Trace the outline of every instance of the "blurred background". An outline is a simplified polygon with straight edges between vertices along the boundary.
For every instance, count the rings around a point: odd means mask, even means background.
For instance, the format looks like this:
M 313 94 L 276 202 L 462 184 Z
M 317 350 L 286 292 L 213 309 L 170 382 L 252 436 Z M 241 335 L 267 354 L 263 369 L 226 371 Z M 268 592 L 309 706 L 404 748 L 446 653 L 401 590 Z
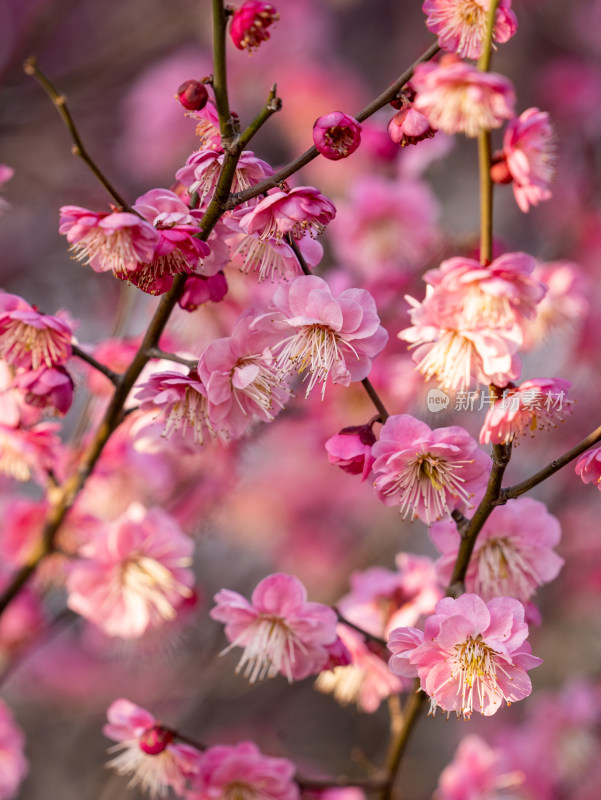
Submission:
M 385 701 L 373 714 L 340 705 L 306 681 L 290 687 L 282 677 L 254 687 L 233 674 L 237 655 L 216 656 L 226 645 L 222 627 L 208 617 L 213 594 L 224 586 L 247 595 L 269 571 L 292 572 L 305 582 L 312 600 L 332 603 L 348 592 L 349 573 L 377 564 L 392 570 L 399 551 L 437 556 L 423 523 L 404 523 L 394 509 L 381 506 L 369 485 L 328 465 L 323 443 L 343 426 L 365 423 L 375 413 L 359 388 L 328 387 L 324 403 L 303 393 L 276 422 L 228 449 L 217 446 L 190 458 L 142 459 L 117 440 L 86 490 L 85 508 L 113 519 L 133 500 L 162 503 L 197 542 L 198 597 L 184 618 L 168 632 L 134 644 L 110 641 L 64 610 L 64 592 L 51 590 L 31 641 L 3 654 L 2 694 L 25 732 L 30 770 L 19 796 L 29 799 L 98 800 L 137 795 L 104 767 L 108 742 L 100 732 L 108 704 L 126 696 L 170 725 L 211 744 L 253 739 L 263 751 L 292 758 L 305 774 L 363 774 L 385 754 L 389 719 Z M 71 142 L 53 106 L 21 64 L 30 54 L 66 97 L 86 147 L 120 193 L 130 201 L 153 187 L 167 187 L 196 145 L 194 125 L 173 97 L 179 84 L 211 73 L 210 0 L 0 0 L 0 161 L 15 170 L 1 195 L 10 206 L 0 219 L 0 285 L 50 313 L 64 307 L 77 319 L 79 343 L 92 346 L 118 332 L 133 339 L 142 332 L 157 301 L 71 260 L 58 229 L 59 207 L 70 204 L 107 211 L 109 199 L 82 162 L 70 154 Z M 510 186 L 498 187 L 495 194 L 495 251 L 525 250 L 539 259 L 553 287 L 525 358 L 524 377 L 558 376 L 572 381 L 573 412 L 559 428 L 522 441 L 508 470 L 508 484 L 517 482 L 566 450 L 599 424 L 601 366 L 598 357 L 601 254 L 601 1 L 515 0 L 518 34 L 494 53 L 493 68 L 513 79 L 520 112 L 533 105 L 550 112 L 556 132 L 558 157 L 552 199 L 525 215 L 516 206 Z M 321 238 L 326 253 L 319 269 L 338 289 L 361 285 L 373 291 L 391 342 L 370 376 L 391 413 L 411 413 L 433 426 L 460 424 L 477 437 L 485 412 L 428 412 L 425 387 L 396 333 L 409 325 L 405 293 L 422 299 L 422 273 L 450 255 L 475 254 L 478 241 L 478 183 L 475 141 L 438 135 L 432 140 L 402 151 L 387 138 L 386 127 L 395 110 L 385 108 L 365 125 L 362 146 L 349 161 L 313 161 L 292 183 L 316 185 L 336 203 L 339 214 Z M 314 119 L 334 109 L 354 114 L 399 76 L 433 41 L 418 0 L 281 0 L 271 38 L 251 55 L 229 48 L 230 101 L 243 123 L 252 119 L 275 82 L 284 106 L 253 142 L 254 152 L 277 168 L 308 148 Z M 592 713 L 571 723 L 580 735 L 576 756 L 556 745 L 572 771 L 551 800 L 596 800 L 590 779 L 601 762 L 599 674 L 601 651 L 601 499 L 593 486 L 584 486 L 570 466 L 531 493 L 562 521 L 563 537 L 559 551 L 566 563 L 560 577 L 536 597 L 543 623 L 531 632 L 533 650 L 545 663 L 533 675 L 534 697 L 491 718 L 467 723 L 423 718 L 412 741 L 401 779 L 402 798 L 431 798 L 438 776 L 466 732 L 478 732 L 490 742 L 503 729 L 529 725 L 538 691 L 559 709 L 571 680 L 581 681 Z M 227 335 L 239 311 L 273 291 L 233 267 L 226 272 L 231 291 L 225 303 L 175 315 L 169 333 L 173 345 L 196 355 L 215 337 Z M 82 433 L 78 417 L 93 423 L 103 401 L 86 402 L 87 371 L 76 372 L 78 402 L 65 421 L 65 438 Z M 5 530 L 14 530 L 16 499 L 38 500 L 36 489 L 4 480 L 0 486 Z

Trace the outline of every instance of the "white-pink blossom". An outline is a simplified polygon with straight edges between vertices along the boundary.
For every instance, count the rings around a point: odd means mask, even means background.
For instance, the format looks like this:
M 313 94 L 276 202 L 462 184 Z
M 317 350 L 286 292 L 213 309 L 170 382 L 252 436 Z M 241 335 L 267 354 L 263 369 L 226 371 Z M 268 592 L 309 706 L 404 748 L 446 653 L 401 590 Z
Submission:
M 338 636 L 350 654 L 351 662 L 323 669 L 316 680 L 315 687 L 321 692 L 333 695 L 337 702 L 344 706 L 354 702 L 361 711 L 373 714 L 379 707 L 381 702 L 392 695 L 398 694 L 409 687 L 409 682 L 392 673 L 388 667 L 386 652 L 380 654 L 370 647 L 363 636 L 347 625 L 339 624 L 337 628 Z
M 97 272 L 113 271 L 117 275 L 135 271 L 142 264 L 151 262 L 154 258 L 155 250 L 160 238 L 158 231 L 148 222 L 132 212 L 97 213 L 78 206 L 65 206 L 60 209 L 59 232 L 67 237 L 73 257 L 78 261 L 88 264 Z
M 66 321 L 64 311 L 61 316 L 45 315 L 18 296 L 6 293 L 0 293 L 0 356 L 13 366 L 36 370 L 41 366 L 52 367 L 61 364 L 71 356 L 72 326 Z
M 195 193 L 199 195 L 201 206 L 206 196 L 211 197 L 215 189 L 224 164 L 225 154 L 210 149 L 195 152 L 186 160 L 186 165 L 177 171 L 175 176 L 188 190 L 190 194 Z M 255 156 L 252 151 L 244 151 L 241 155 L 237 164 L 231 188 L 233 192 L 244 191 L 269 176 L 273 174 L 273 169 L 264 161 Z
M 193 543 L 181 530 L 175 520 L 159 508 L 146 509 L 135 502 L 122 515 L 99 531 L 94 539 L 80 549 L 81 558 L 73 563 L 67 582 L 69 607 L 102 629 L 107 635 L 125 638 L 138 638 L 149 630 L 175 618 L 184 600 L 192 595 L 194 576 L 191 570 Z
M 149 263 L 140 264 L 134 271 L 128 270 L 118 273 L 118 277 L 128 280 L 144 291 L 151 294 L 161 294 L 171 288 L 174 276 L 183 273 L 189 274 L 200 270 L 201 263 L 210 253 L 209 245 L 197 237 L 201 230 L 199 223 L 201 212 L 191 210 L 174 192 L 164 189 L 154 189 L 137 198 L 133 209 L 156 228 L 160 237 L 156 245 L 153 259 Z
M 204 753 L 200 769 L 193 782 L 193 790 L 186 795 L 188 800 L 300 800 L 299 786 L 294 782 L 295 765 L 287 759 L 263 755 L 252 741 L 243 741 L 234 746 L 218 745 L 208 748 Z
M 601 491 L 601 447 L 596 447 L 587 451 L 581 455 L 576 463 L 575 470 L 576 474 L 580 476 L 582 480 L 585 484 L 592 483 Z
M 455 55 L 447 54 L 437 63 L 418 63 L 412 78 L 412 84 L 417 93 L 413 107 L 426 116 L 432 127 L 450 134 L 463 133 L 470 137 L 475 137 L 481 132 L 500 127 L 504 121 L 514 117 L 515 95 L 511 82 L 505 77 L 497 73 L 480 71 L 474 66 L 465 63 Z
M 235 672 L 240 672 L 252 682 L 266 678 L 271 678 L 280 673 L 286 676 L 289 682 L 302 679 L 323 669 L 328 659 L 327 646 L 336 640 L 336 615 L 332 609 L 320 603 L 308 602 L 305 586 L 294 576 L 276 572 L 262 580 L 254 590 L 250 602 L 237 592 L 223 589 L 215 595 L 216 606 L 210 612 L 211 617 L 225 624 L 225 633 L 230 643 L 225 653 L 237 646 L 245 648 Z
M 323 399 L 327 380 L 347 386 L 352 382 L 364 379 L 370 372 L 372 359 L 382 351 L 388 341 L 388 334 L 381 325 L 373 297 L 364 289 L 346 289 L 334 298 L 326 281 L 319 277 L 302 275 L 287 285 L 279 285 L 272 300 L 274 310 L 279 312 L 273 320 L 283 336 L 275 349 L 279 369 L 285 374 L 295 371 L 308 377 L 307 397 L 317 383 L 321 383 Z
M 169 371 L 152 374 L 136 391 L 135 399 L 139 401 L 141 410 L 154 416 L 154 421 L 164 424 L 162 436 L 169 439 L 175 434 L 179 443 L 186 444 L 203 445 L 207 434 L 212 435 L 213 431 L 209 423 L 208 412 L 207 389 L 196 373 L 184 374 L 179 372 Z
M 148 792 L 151 798 L 166 798 L 170 787 L 180 796 L 186 791 L 189 779 L 198 773 L 202 760 L 202 752 L 190 745 L 176 742 L 173 731 L 161 725 L 150 712 L 126 699 L 122 698 L 113 702 L 107 710 L 108 723 L 103 727 L 103 734 L 119 743 L 108 750 L 119 753 L 107 763 L 121 775 L 131 776 L 127 787 L 133 788 L 139 786 Z
M 550 514 L 543 503 L 529 498 L 518 498 L 494 509 L 482 528 L 477 538 L 464 581 L 466 590 L 478 594 L 487 602 L 497 596 L 513 597 L 526 604 L 532 599 L 539 587 L 555 579 L 564 563 L 554 550 L 560 542 L 561 528 L 558 519 Z M 447 585 L 451 579 L 460 544 L 461 538 L 454 521 L 440 520 L 429 529 L 430 536 L 441 555 L 435 565 L 441 584 Z
M 456 599 L 448 597 L 438 601 L 435 614 L 426 619 L 423 633 L 415 628 L 398 628 L 391 633 L 389 647 L 393 655 L 389 665 L 393 672 L 407 677 L 413 675 L 419 677 L 421 689 L 430 697 L 432 714 L 437 707 L 468 719 L 475 710 L 485 716 L 493 715 L 504 702 L 509 703 L 523 699 L 531 693 L 532 687 L 527 671 L 539 665 L 542 660 L 533 656 L 527 639 L 529 627 L 524 620 L 524 607 L 517 599 L 497 596 L 487 603 L 476 594 L 465 594 Z
M 422 7 L 427 16 L 426 27 L 438 37 L 438 42 L 442 49 L 456 53 L 464 58 L 476 59 L 480 57 L 486 33 L 487 22 L 492 4 L 491 0 L 425 0 Z M 493 40 L 500 43 L 508 41 L 517 30 L 517 20 L 511 8 L 511 0 L 501 0 L 497 6 Z
M 440 774 L 435 795 L 436 800 L 498 800 L 522 797 L 520 787 L 524 781 L 524 773 L 510 768 L 505 764 L 506 756 L 502 749 L 489 747 L 485 741 L 478 736 L 471 734 L 462 739 L 452 761 Z
M 237 439 L 244 435 L 255 421 L 271 422 L 285 406 L 291 396 L 291 390 L 283 380 L 270 347 L 278 341 L 278 332 L 266 326 L 253 326 L 254 318 L 251 313 L 247 312 L 239 318 L 230 337 L 221 338 L 211 342 L 203 352 L 198 363 L 198 374 L 206 389 L 208 419 L 212 429 Z
M 379 499 L 386 505 L 398 505 L 404 517 L 419 518 L 428 524 L 451 514 L 453 510 L 471 507 L 473 496 L 485 487 L 490 469 L 490 459 L 464 429 L 458 426 L 431 430 L 426 424 L 409 415 L 394 415 L 389 418 L 381 429 L 379 441 L 372 448 L 375 461 L 373 466 L 374 487 Z
M 512 387 L 504 390 L 502 396 L 498 398 L 488 410 L 480 435 L 480 443 L 507 444 L 517 436 L 542 430 L 546 427 L 556 426 L 557 421 L 562 422 L 566 414 L 571 412 L 572 401 L 567 396 L 567 392 L 571 385 L 567 380 L 553 378 L 536 378 L 525 381 L 517 387 Z
M 442 597 L 432 559 L 407 553 L 399 553 L 396 557 L 396 570 L 391 570 L 381 567 L 372 567 L 352 573 L 349 580 L 351 591 L 337 602 L 337 606 L 343 617 L 374 636 L 385 637 L 389 635 L 391 630 L 402 625 L 414 625 L 422 615 L 433 614 L 437 601 Z
M 308 186 L 300 186 L 287 191 L 272 189 L 265 198 L 239 218 L 240 227 L 250 234 L 258 234 L 261 239 L 273 238 L 278 241 L 288 234 L 298 239 L 306 233 L 321 233 L 336 214 L 336 208 L 318 189 Z
M 555 157 L 556 152 L 553 129 L 550 122 L 548 113 L 533 107 L 526 110 L 518 117 L 509 122 L 503 140 L 503 152 L 507 168 L 511 176 L 515 198 L 521 211 L 527 212 L 531 206 L 535 206 L 551 197 L 549 186 L 554 175 Z

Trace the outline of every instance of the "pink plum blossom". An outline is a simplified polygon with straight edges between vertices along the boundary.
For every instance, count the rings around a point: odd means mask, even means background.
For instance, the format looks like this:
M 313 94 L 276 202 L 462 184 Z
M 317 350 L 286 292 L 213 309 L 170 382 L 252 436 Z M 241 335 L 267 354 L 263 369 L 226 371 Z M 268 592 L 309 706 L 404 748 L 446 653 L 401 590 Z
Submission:
M 253 326 L 252 310 L 240 317 L 230 337 L 218 339 L 210 343 L 201 356 L 198 363 L 198 374 L 206 389 L 208 419 L 212 428 L 234 438 L 241 438 L 255 421 L 271 422 L 285 406 L 291 396 L 291 391 L 283 380 L 269 346 L 277 341 L 277 332 Z
M 301 582 L 293 576 L 276 572 L 262 580 L 254 590 L 250 602 L 236 592 L 224 588 L 215 595 L 216 606 L 210 612 L 211 617 L 225 624 L 225 634 L 231 643 L 224 653 L 236 647 L 244 647 L 243 653 L 236 669 L 252 682 L 266 678 L 271 678 L 280 673 L 286 676 L 289 682 L 302 679 L 321 670 L 328 661 L 327 646 L 336 640 L 336 615 L 332 609 L 320 603 L 308 602 L 305 588 Z
M 112 271 L 116 276 L 135 271 L 143 264 L 152 262 L 160 239 L 160 234 L 151 224 L 132 212 L 97 213 L 78 206 L 63 206 L 60 210 L 59 233 L 66 235 L 73 256 L 76 260 L 90 265 L 95 272 Z
M 49 368 L 44 366 L 36 370 L 19 373 L 15 379 L 15 386 L 25 391 L 25 402 L 33 406 L 58 413 L 62 415 L 66 414 L 72 404 L 74 386 L 72 378 L 63 366 Z
M 398 505 L 404 517 L 418 518 L 429 524 L 450 514 L 453 510 L 471 506 L 471 498 L 486 486 L 490 467 L 489 458 L 466 431 L 458 426 L 431 430 L 426 424 L 409 415 L 393 415 L 387 420 L 381 431 L 379 440 L 372 449 L 375 460 L 373 467 L 375 492 L 385 505 Z
M 211 746 L 204 752 L 200 768 L 193 782 L 193 790 L 187 794 L 187 800 L 223 800 L 234 797 L 238 800 L 257 800 L 261 798 L 272 800 L 300 800 L 299 786 L 294 782 L 295 766 L 291 761 L 283 758 L 267 756 L 261 753 L 253 742 L 244 741 L 232 746 L 222 745 Z
M 432 127 L 450 134 L 463 133 L 470 137 L 475 137 L 481 132 L 500 127 L 504 120 L 514 118 L 515 94 L 510 81 L 502 75 L 490 72 L 482 72 L 475 67 L 465 63 L 455 55 L 446 54 L 438 63 L 424 63 L 417 65 L 411 82 L 417 94 L 413 107 L 426 116 Z
M 436 604 L 436 613 L 426 619 L 424 632 L 411 628 L 398 628 L 391 632 L 389 647 L 394 656 L 390 662 L 390 668 L 396 674 L 408 677 L 412 675 L 419 677 L 421 688 L 431 699 L 431 714 L 439 707 L 449 713 L 454 711 L 458 717 L 470 718 L 474 710 L 487 717 L 495 713 L 505 700 L 507 704 L 523 699 L 531 693 L 532 687 L 527 671 L 541 664 L 541 660 L 533 656 L 527 639 L 528 627 L 524 620 L 524 609 L 521 603 L 513 598 L 497 597 L 487 603 L 476 594 L 465 594 L 456 599 L 447 596 Z
M 232 41 L 238 49 L 250 52 L 258 48 L 260 44 L 270 38 L 270 33 L 267 29 L 280 17 L 274 6 L 262 0 L 245 0 L 240 7 L 235 10 L 231 19 L 229 31 Z
M 247 211 L 242 208 L 224 221 L 230 230 L 227 235 L 227 240 L 232 249 L 230 256 L 232 263 L 241 260 L 240 270 L 247 273 L 252 270 L 258 272 L 259 283 L 268 278 L 271 282 L 276 282 L 289 280 L 301 274 L 301 269 L 298 258 L 290 245 L 280 239 L 261 239 L 258 234 L 248 234 L 240 228 L 236 220 Z M 323 255 L 323 249 L 320 243 L 310 237 L 302 237 L 297 244 L 307 266 L 312 268 L 319 263 Z
M 148 792 L 151 798 L 162 798 L 167 797 L 169 786 L 180 796 L 186 791 L 189 778 L 198 772 L 203 757 L 200 751 L 191 745 L 174 742 L 174 732 L 163 726 L 145 709 L 136 705 L 127 699 L 121 698 L 113 702 L 107 710 L 108 723 L 103 727 L 103 734 L 119 743 L 108 750 L 119 753 L 107 763 L 121 775 L 131 775 L 128 787 L 139 786 Z
M 13 366 L 36 370 L 43 365 L 51 367 L 61 364 L 71 356 L 72 327 L 63 317 L 42 314 L 34 307 L 16 295 L 0 293 L 0 356 Z
M 491 748 L 478 736 L 471 734 L 462 739 L 452 762 L 444 769 L 440 775 L 435 796 L 437 800 L 492 800 L 522 796 L 519 789 L 524 781 L 524 774 L 518 770 L 510 770 L 505 764 L 506 758 L 502 748 Z
M 431 615 L 441 595 L 433 562 L 428 556 L 419 556 L 407 553 L 401 553 L 396 556 L 396 570 L 391 570 L 381 567 L 372 567 L 352 573 L 349 580 L 351 591 L 337 603 L 337 607 L 345 619 L 357 625 L 374 636 L 387 637 L 392 629 L 405 625 L 414 625 L 422 615 Z
M 428 379 L 435 376 L 443 389 L 465 391 L 473 379 L 483 383 L 503 386 L 519 377 L 521 366 L 517 352 L 524 340 L 526 330 L 546 292 L 546 286 L 533 276 L 536 261 L 526 253 L 505 253 L 486 267 L 471 259 L 460 257 L 444 261 L 438 269 L 428 271 L 424 276 L 428 285 L 425 298 L 421 303 L 410 297 L 405 297 L 411 305 L 410 317 L 413 325 L 397 334 L 414 348 L 413 358 L 419 371 Z
M 4 703 L 0 700 L 0 763 L 3 767 L 0 771 L 0 799 L 7 800 L 17 796 L 18 789 L 29 768 L 24 752 L 25 739 L 23 733 L 14 720 L 13 714 Z
M 575 467 L 576 474 L 580 476 L 582 480 L 585 484 L 594 483 L 601 492 L 601 447 L 597 447 L 585 452 L 578 460 Z
M 376 438 L 371 425 L 362 425 L 358 426 L 349 426 L 342 429 L 339 433 L 327 440 L 325 444 L 328 455 L 329 462 L 339 467 L 345 472 L 362 475 L 362 481 L 365 481 L 370 473 L 374 459 L 372 455 L 372 446 L 375 442 Z
M 555 149 L 553 128 L 550 123 L 548 113 L 533 107 L 523 112 L 520 116 L 509 122 L 503 140 L 503 156 L 512 181 L 515 198 L 521 211 L 528 212 L 530 206 L 535 206 L 551 197 L 549 186 L 554 174 Z
M 272 189 L 265 198 L 239 218 L 240 227 L 249 234 L 258 234 L 261 239 L 275 238 L 278 242 L 289 233 L 297 240 L 307 233 L 321 233 L 336 214 L 335 206 L 314 187 L 300 186 L 287 191 Z
M 175 176 L 188 190 L 190 194 L 198 193 L 201 205 L 205 197 L 211 197 L 215 189 L 224 163 L 225 155 L 214 150 L 200 150 L 189 156 L 184 167 L 177 171 Z M 242 191 L 249 188 L 265 178 L 273 174 L 273 169 L 264 161 L 255 156 L 252 151 L 244 151 L 241 155 L 236 167 L 231 190 L 235 192 Z
M 174 619 L 184 600 L 192 595 L 194 576 L 189 568 L 192 562 L 193 543 L 181 530 L 173 518 L 159 508 L 146 509 L 135 502 L 119 517 L 100 531 L 92 541 L 80 548 L 81 559 L 73 563 L 67 582 L 69 607 L 98 626 L 109 636 L 136 638 L 142 636 L 147 630 Z
M 555 421 L 563 421 L 563 414 L 570 413 L 572 401 L 567 398 L 567 392 L 571 385 L 568 381 L 562 379 L 546 378 L 535 378 L 523 382 L 520 386 L 506 389 L 488 410 L 480 435 L 480 443 L 505 444 L 513 440 L 516 436 L 534 432 L 552 426 L 556 427 Z
M 563 260 L 559 261 L 538 263 L 533 276 L 547 286 L 547 293 L 538 306 L 536 317 L 527 324 L 525 332 L 525 347 L 533 348 L 555 332 L 564 338 L 575 331 L 586 319 L 590 310 L 591 285 L 589 279 L 580 265 L 570 261 Z
M 219 119 L 215 105 L 210 99 L 202 109 L 195 111 L 191 111 L 186 114 L 191 118 L 197 120 L 197 123 L 195 131 L 200 140 L 200 151 L 207 150 L 214 150 L 222 152 Z
M 497 596 L 513 597 L 524 603 L 530 601 L 540 586 L 547 584 L 556 578 L 564 562 L 554 551 L 561 539 L 561 528 L 558 519 L 549 513 L 543 503 L 529 498 L 517 498 L 495 508 L 488 518 L 478 536 L 465 578 L 466 591 L 479 594 L 486 602 Z M 430 536 L 441 555 L 435 565 L 441 583 L 447 585 L 451 579 L 460 544 L 460 536 L 453 520 L 440 520 L 429 529 Z
M 338 160 L 348 157 L 360 146 L 362 127 L 359 122 L 349 115 L 339 111 L 335 111 L 318 118 L 313 127 L 313 141 L 316 148 L 324 157 L 330 160 Z
M 431 138 L 435 135 L 436 131 L 432 129 L 429 120 L 422 114 L 414 109 L 411 103 L 407 103 L 398 111 L 388 124 L 388 132 L 391 139 L 394 143 L 404 147 L 408 145 L 414 145 L 425 139 Z
M 201 306 L 209 302 L 219 302 L 224 299 L 228 291 L 228 286 L 226 278 L 223 272 L 219 272 L 214 275 L 206 277 L 203 275 L 189 275 L 186 281 L 184 290 L 178 301 L 179 306 L 185 310 L 190 312 L 194 311 Z
M 333 695 L 337 702 L 344 706 L 355 702 L 359 710 L 369 713 L 375 713 L 383 700 L 408 688 L 408 683 L 390 671 L 387 664 L 387 655 L 371 649 L 363 636 L 347 625 L 338 624 L 337 628 L 338 636 L 350 654 L 350 663 L 329 666 L 329 669 L 324 668 L 316 680 L 315 688 L 324 693 Z
M 204 444 L 206 434 L 212 435 L 213 431 L 209 423 L 207 393 L 205 385 L 195 372 L 185 375 L 179 372 L 170 371 L 151 374 L 147 381 L 138 387 L 134 398 L 140 402 L 141 411 L 154 413 L 156 421 L 160 421 L 164 426 L 162 436 L 170 439 L 175 433 L 182 444 L 189 442 L 198 445 Z
M 437 200 L 426 182 L 412 179 L 391 180 L 375 175 L 358 177 L 351 187 L 349 204 L 341 206 L 336 222 L 330 230 L 336 255 L 343 263 L 348 264 L 359 274 L 368 279 L 376 275 L 388 275 L 402 269 L 413 270 L 420 267 L 432 253 L 439 237 L 437 222 L 439 211 Z
M 412 356 L 418 371 L 428 380 L 435 377 L 442 389 L 450 391 L 466 391 L 474 380 L 480 383 L 504 386 L 521 375 L 521 362 L 517 353 L 522 341 L 522 333 L 517 324 L 510 328 L 471 328 L 467 325 L 459 308 L 447 308 L 441 318 L 439 300 L 432 287 L 428 285 L 425 298 L 421 303 L 407 295 L 406 299 L 411 305 L 410 315 L 412 326 L 399 332 L 398 337 L 408 342 L 413 350 Z
M 457 257 L 443 261 L 437 269 L 426 271 L 424 281 L 435 288 L 435 299 L 439 301 L 441 318 L 445 312 L 445 307 L 459 305 L 467 328 L 512 328 L 515 323 L 523 330 L 527 320 L 534 319 L 538 305 L 546 294 L 546 286 L 533 275 L 537 263 L 534 258 L 523 252 L 503 253 L 486 266 L 473 259 Z
M 295 371 L 308 377 L 307 397 L 317 383 L 321 383 L 323 399 L 327 379 L 331 376 L 332 382 L 348 386 L 351 382 L 365 379 L 371 368 L 371 359 L 380 353 L 387 343 L 388 334 L 381 325 L 373 297 L 364 289 L 346 289 L 335 298 L 325 280 L 316 276 L 298 276 L 290 285 L 280 284 L 276 290 L 271 304 L 280 314 L 274 319 L 284 336 L 276 347 L 278 367 L 285 374 Z
M 5 425 L 0 423 L 0 472 L 20 481 L 28 481 L 34 477 L 40 484 L 45 485 L 48 479 L 49 474 L 55 467 L 60 445 L 60 440 L 57 435 L 60 425 L 53 423 L 40 423 L 27 428 L 16 426 Z
M 427 16 L 426 25 L 431 32 L 438 36 L 438 42 L 442 49 L 470 59 L 478 59 L 481 54 L 491 7 L 491 0 L 425 0 L 422 7 Z M 517 20 L 511 8 L 511 0 L 501 0 L 497 7 L 493 38 L 495 42 L 503 43 L 509 40 L 517 30 Z
M 164 189 L 154 189 L 137 198 L 133 208 L 138 213 L 158 230 L 160 238 L 156 245 L 153 259 L 149 263 L 141 264 L 135 271 L 129 270 L 118 273 L 118 277 L 129 280 L 145 292 L 152 294 L 160 294 L 171 288 L 174 276 L 183 273 L 189 274 L 200 270 L 201 263 L 210 253 L 209 245 L 197 237 L 200 232 L 199 222 L 200 212 L 190 210 L 174 192 Z

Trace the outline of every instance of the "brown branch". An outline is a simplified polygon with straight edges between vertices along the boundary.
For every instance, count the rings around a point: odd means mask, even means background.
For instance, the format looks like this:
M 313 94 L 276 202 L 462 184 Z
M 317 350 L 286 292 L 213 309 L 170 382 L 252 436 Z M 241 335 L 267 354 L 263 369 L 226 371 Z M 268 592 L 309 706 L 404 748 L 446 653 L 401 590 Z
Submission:
M 502 490 L 497 504 L 505 504 L 507 500 L 516 498 L 530 490 L 554 474 L 586 451 L 595 444 L 601 442 L 601 426 L 600 426 L 579 443 L 564 454 L 525 480 L 515 485 Z
M 73 154 L 80 157 L 119 206 L 123 209 L 132 210 L 113 186 L 89 154 L 83 144 L 66 102 L 66 96 L 60 93 L 49 79 L 38 67 L 35 57 L 30 57 L 24 63 L 23 68 L 25 73 L 35 78 L 45 91 L 57 110 L 69 132 L 74 143 L 72 150 Z
M 226 204 L 226 210 L 230 210 L 243 203 L 260 195 L 277 186 L 294 173 L 315 159 L 319 154 L 318 150 L 313 146 L 298 157 L 269 177 L 250 188 L 242 192 L 232 194 Z M 433 44 L 406 70 L 399 77 L 395 82 L 358 113 L 355 118 L 361 122 L 373 115 L 377 111 L 395 98 L 399 91 L 411 78 L 417 65 L 434 57 L 440 50 L 438 44 Z
M 79 358 L 87 363 L 106 377 L 115 385 L 117 384 L 121 376 L 97 360 L 77 345 L 72 343 L 72 351 L 73 355 Z

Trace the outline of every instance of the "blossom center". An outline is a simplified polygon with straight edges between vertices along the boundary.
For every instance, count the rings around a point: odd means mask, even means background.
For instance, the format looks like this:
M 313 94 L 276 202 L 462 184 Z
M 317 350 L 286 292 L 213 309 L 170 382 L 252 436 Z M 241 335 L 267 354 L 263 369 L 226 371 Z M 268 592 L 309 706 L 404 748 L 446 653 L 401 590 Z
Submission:
M 439 519 L 451 513 L 447 501 L 447 494 L 468 502 L 471 495 L 464 485 L 464 479 L 458 473 L 468 461 L 451 462 L 427 452 L 416 454 L 415 458 L 410 460 L 391 486 L 384 493 L 390 495 L 399 492 L 401 496 L 400 512 L 405 518 L 411 510 L 416 517 L 415 509 L 423 504 L 428 520 Z
M 478 594 L 489 596 L 511 595 L 524 600 L 529 599 L 535 590 L 541 583 L 537 574 L 508 537 L 500 537 L 485 541 L 477 554 L 479 568 L 477 572 L 476 589 Z
M 176 615 L 176 611 L 168 595 L 178 594 L 183 597 L 191 596 L 191 590 L 177 581 L 173 574 L 165 565 L 150 557 L 133 553 L 121 566 L 121 585 L 124 592 L 129 592 L 143 599 L 163 620 L 172 620 Z M 186 563 L 178 566 L 189 566 L 189 560 L 185 559 Z
M 282 372 L 287 373 L 294 369 L 301 375 L 306 369 L 310 375 L 306 396 L 308 396 L 318 381 L 322 384 L 322 400 L 325 393 L 325 387 L 328 376 L 335 365 L 340 362 L 345 362 L 340 346 L 341 340 L 338 334 L 328 326 L 320 324 L 302 326 L 296 334 L 283 341 L 284 347 L 278 357 L 277 365 Z M 347 341 L 347 346 L 357 355 Z
M 246 645 L 236 669 L 236 674 L 242 673 L 243 677 L 247 678 L 251 684 L 266 677 L 271 678 L 276 676 L 279 672 L 283 672 L 291 683 L 293 679 L 292 670 L 295 660 L 295 646 L 304 651 L 307 650 L 282 618 L 275 615 L 260 615 L 250 627 L 239 637 L 232 642 L 222 653 L 225 653 L 237 646 Z
M 498 653 L 485 643 L 480 633 L 475 637 L 469 637 L 464 643 L 455 645 L 455 655 L 452 675 L 450 680 L 456 680 L 458 684 L 457 690 L 461 697 L 461 712 L 463 716 L 469 718 L 473 711 L 475 700 L 479 705 L 480 712 L 484 710 L 486 698 L 492 696 L 502 700 L 503 695 L 498 686 L 496 677 Z

